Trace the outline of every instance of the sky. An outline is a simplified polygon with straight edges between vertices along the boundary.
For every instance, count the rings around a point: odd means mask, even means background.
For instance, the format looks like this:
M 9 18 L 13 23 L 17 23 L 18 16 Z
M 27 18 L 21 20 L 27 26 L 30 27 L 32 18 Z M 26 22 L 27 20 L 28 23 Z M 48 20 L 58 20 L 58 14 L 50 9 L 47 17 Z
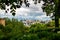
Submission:
M 15 18 L 21 20 L 22 18 L 22 20 L 26 19 L 35 20 L 43 20 L 43 21 L 47 20 L 51 20 L 48 15 L 47 17 L 45 12 L 43 12 L 42 8 L 41 8 L 43 3 L 44 3 L 42 0 L 40 4 L 39 2 L 36 6 L 33 1 L 29 0 L 30 6 L 31 7 L 26 7 L 24 3 L 23 4 L 21 8 L 17 8 L 16 11 L 16 15 L 14 16 L 13 17 L 9 10 L 8 14 L 7 12 L 6 14 L 5 11 L 0 9 L 0 17 L 2 18 L 6 17 L 11 18 Z M 10 6 L 6 6 L 8 10 L 10 7 Z

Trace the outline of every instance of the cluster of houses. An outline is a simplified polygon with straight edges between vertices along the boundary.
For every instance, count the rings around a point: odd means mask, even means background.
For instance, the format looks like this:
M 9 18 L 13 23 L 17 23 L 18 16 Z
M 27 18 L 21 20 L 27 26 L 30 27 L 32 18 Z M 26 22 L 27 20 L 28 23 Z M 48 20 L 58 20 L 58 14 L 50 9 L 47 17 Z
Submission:
M 23 25 L 30 26 L 31 24 L 40 23 L 44 23 L 45 24 L 51 21 L 51 20 L 42 21 L 40 20 L 23 20 L 25 21 L 21 21 L 25 24 Z

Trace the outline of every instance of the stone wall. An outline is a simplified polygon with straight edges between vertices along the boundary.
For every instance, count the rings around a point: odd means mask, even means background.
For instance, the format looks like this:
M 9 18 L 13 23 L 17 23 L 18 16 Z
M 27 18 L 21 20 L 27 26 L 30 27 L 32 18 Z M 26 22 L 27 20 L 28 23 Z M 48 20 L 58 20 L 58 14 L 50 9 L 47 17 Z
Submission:
M 4 18 L 0 18 L 0 24 L 4 26 L 5 26 L 5 19 Z

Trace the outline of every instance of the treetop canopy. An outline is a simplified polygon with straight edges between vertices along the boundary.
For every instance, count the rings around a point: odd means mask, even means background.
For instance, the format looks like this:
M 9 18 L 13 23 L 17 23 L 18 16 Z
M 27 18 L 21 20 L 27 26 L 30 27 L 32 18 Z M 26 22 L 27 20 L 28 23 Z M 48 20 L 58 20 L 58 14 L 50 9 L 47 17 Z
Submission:
M 22 5 L 23 2 L 26 6 L 27 7 L 29 7 L 30 3 L 29 4 L 29 0 L 0 0 L 0 9 L 4 9 L 5 11 L 6 7 L 7 4 L 7 6 L 11 5 L 10 10 L 11 8 L 11 12 L 12 14 L 13 12 L 14 16 L 16 11 L 15 10 L 16 8 L 20 8 Z M 54 0 L 31 0 L 34 1 L 34 4 L 41 3 L 39 2 L 44 1 L 43 8 L 42 6 L 43 11 L 47 13 L 47 15 L 54 12 L 54 6 L 53 8 L 54 4 Z M 15 2 L 16 4 L 17 5 L 14 4 Z M 12 10 L 13 10 L 14 11 L 12 11 Z M 7 12 L 7 11 L 6 10 L 6 12 Z

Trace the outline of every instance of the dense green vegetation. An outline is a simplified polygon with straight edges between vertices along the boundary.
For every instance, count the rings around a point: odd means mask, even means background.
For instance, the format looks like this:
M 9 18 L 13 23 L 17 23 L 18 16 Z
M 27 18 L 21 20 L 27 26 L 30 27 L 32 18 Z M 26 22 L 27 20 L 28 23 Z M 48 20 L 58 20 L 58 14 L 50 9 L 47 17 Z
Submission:
M 47 24 L 40 24 L 40 23 L 39 24 L 32 24 L 31 27 L 27 27 L 25 25 L 24 26 L 23 23 L 17 20 L 12 19 L 12 20 L 6 19 L 6 26 L 5 27 L 1 25 L 0 25 L 0 40 L 60 40 L 59 36 L 60 37 L 60 33 L 55 33 L 54 30 L 51 30 L 55 28 L 50 28 L 50 27 L 54 27 L 54 22 L 52 23 L 51 22 Z M 55 17 L 55 27 L 59 27 L 59 18 L 60 16 L 59 17 L 60 9 L 59 8 L 60 7 L 60 1 L 59 0 L 41 0 L 44 1 L 45 3 L 44 3 L 42 8 L 44 12 L 46 12 L 47 13 L 47 16 L 51 13 L 53 13 Z M 15 10 L 16 8 L 20 8 L 22 6 L 23 1 L 22 0 L 19 0 L 17 1 L 17 0 L 0 0 L 0 9 L 4 9 L 4 10 L 6 11 L 7 14 L 7 10 L 5 10 L 6 9 L 6 4 L 8 7 L 9 5 L 13 5 L 10 8 L 11 9 L 11 12 L 13 16 L 15 16 L 15 12 L 17 11 Z M 27 0 L 24 0 L 24 3 L 25 3 L 26 7 L 29 7 L 29 5 L 28 5 L 29 3 L 27 3 L 28 1 Z M 33 0 L 34 1 L 34 4 L 37 4 L 37 0 Z M 38 0 L 38 3 L 40 3 L 40 0 Z M 14 5 L 14 1 L 17 5 Z M 57 31 L 57 28 L 55 29 Z M 19 3 L 19 2 L 21 2 Z M 54 5 L 56 5 L 54 6 Z M 19 4 L 19 5 L 18 4 Z M 8 9 L 9 10 L 9 9 Z
M 27 27 L 20 21 L 14 19 L 10 20 L 11 19 L 6 19 L 6 26 L 5 27 L 1 25 L 0 26 L 0 40 L 60 40 L 59 36 L 60 38 L 60 33 L 56 33 L 51 30 L 55 28 L 48 28 L 49 24 L 42 24 L 40 23 L 32 24 L 31 27 Z M 48 26 L 47 27 L 47 25 L 48 25 Z

